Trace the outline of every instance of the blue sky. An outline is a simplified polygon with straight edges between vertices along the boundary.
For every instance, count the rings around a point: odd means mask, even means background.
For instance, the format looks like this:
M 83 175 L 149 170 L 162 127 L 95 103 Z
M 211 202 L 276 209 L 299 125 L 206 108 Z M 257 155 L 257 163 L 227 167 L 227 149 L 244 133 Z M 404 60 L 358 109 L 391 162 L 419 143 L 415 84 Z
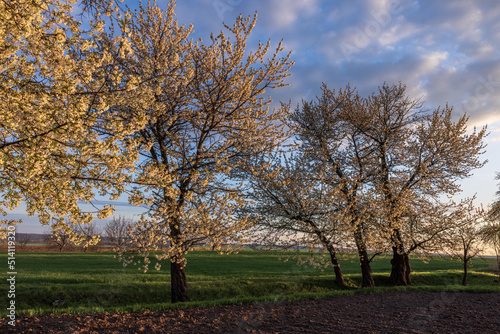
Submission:
M 342 88 L 348 83 L 357 87 L 361 94 L 369 94 L 384 82 L 391 84 L 401 82 L 407 85 L 407 91 L 413 98 L 420 98 L 426 107 L 433 108 L 447 104 L 453 107 L 457 117 L 467 113 L 470 117 L 469 125 L 480 127 L 487 124 L 490 135 L 486 138 L 487 152 L 482 156 L 489 161 L 482 169 L 476 170 L 471 178 L 463 181 L 463 197 L 478 194 L 476 203 L 491 204 L 498 186 L 494 179 L 495 171 L 500 171 L 500 58 L 500 2 L 484 0 L 422 1 L 370 0 L 334 1 L 328 0 L 190 0 L 178 1 L 176 9 L 177 19 L 184 24 L 193 23 L 196 35 L 204 38 L 222 29 L 222 22 L 232 24 L 239 13 L 245 16 L 252 15 L 257 11 L 258 19 L 250 44 L 269 39 L 275 44 L 283 39 L 286 50 L 292 50 L 295 63 L 288 82 L 291 86 L 270 92 L 273 100 L 291 101 L 293 107 L 303 99 L 310 100 L 320 93 L 321 82 L 326 82 L 330 88 Z
M 179 23 L 194 24 L 194 36 L 208 40 L 211 32 L 215 34 L 223 30 L 223 21 L 231 25 L 240 13 L 244 16 L 258 14 L 257 24 L 249 42 L 249 48 L 269 39 L 274 46 L 282 39 L 287 52 L 291 50 L 295 64 L 287 81 L 291 86 L 269 92 L 274 102 L 291 100 L 293 107 L 303 99 L 312 100 L 319 92 L 323 81 L 331 88 L 340 88 L 349 83 L 365 95 L 375 91 L 384 82 L 391 84 L 401 82 L 407 85 L 407 91 L 413 98 L 420 98 L 426 107 L 432 108 L 449 103 L 458 117 L 466 112 L 470 117 L 470 125 L 479 127 L 487 124 L 490 134 L 486 140 L 487 152 L 482 156 L 489 161 L 483 168 L 474 172 L 474 176 L 462 182 L 463 197 L 477 194 L 477 203 L 490 204 L 498 187 L 494 171 L 500 171 L 500 3 L 496 0 L 413 1 L 383 0 L 354 0 L 348 1 L 314 0 L 178 0 L 175 12 Z M 34 218 L 28 218 L 19 231 L 41 231 Z M 117 208 L 118 213 L 129 216 L 141 210 L 121 204 Z M 15 210 L 16 218 L 25 218 L 21 207 Z M 167 8 L 168 0 L 158 0 L 158 6 Z M 135 5 L 137 1 L 125 0 L 128 5 Z

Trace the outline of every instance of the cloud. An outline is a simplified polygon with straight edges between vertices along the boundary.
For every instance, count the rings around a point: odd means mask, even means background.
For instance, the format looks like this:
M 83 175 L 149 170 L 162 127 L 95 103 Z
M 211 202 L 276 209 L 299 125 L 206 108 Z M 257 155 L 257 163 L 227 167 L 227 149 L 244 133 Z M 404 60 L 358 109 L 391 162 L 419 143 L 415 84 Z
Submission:
M 379 35 L 381 36 L 378 39 L 379 44 L 383 47 L 391 47 L 395 48 L 397 43 L 407 40 L 413 36 L 418 33 L 419 29 L 415 24 L 409 23 L 398 23 L 391 26 Z
M 483 119 L 497 120 L 498 94 L 496 90 L 488 96 L 479 94 L 478 104 L 476 90 L 481 91 L 481 80 L 493 73 L 500 82 L 500 52 L 497 47 L 500 43 L 500 3 L 491 0 L 421 1 L 383 0 L 354 0 L 347 2 L 320 0 L 205 0 L 201 1 L 188 0 L 177 3 L 176 12 L 180 22 L 194 24 L 195 35 L 206 39 L 212 31 L 216 33 L 222 29 L 222 21 L 232 23 L 240 13 L 244 16 L 253 15 L 257 10 L 259 17 L 248 46 L 255 46 L 258 40 L 265 41 L 270 39 L 274 46 L 282 38 L 287 51 L 293 50 L 292 58 L 297 63 L 292 69 L 293 76 L 287 80 L 292 86 L 270 92 L 274 101 L 291 99 L 298 102 L 303 98 L 309 99 L 318 93 L 322 82 L 328 83 L 331 88 L 344 87 L 348 82 L 358 87 L 361 92 L 373 92 L 382 82 L 393 83 L 401 82 L 407 85 L 408 91 L 414 98 L 422 97 L 431 108 L 448 103 L 454 106 L 458 113 L 463 113 L 465 104 L 470 102 L 473 109 L 469 108 L 474 121 Z M 352 46 L 351 52 L 346 52 L 345 46 Z
M 272 24 L 272 28 L 277 29 L 292 28 L 290 27 L 296 26 L 299 20 L 305 17 L 306 18 L 310 17 L 318 11 L 318 0 L 274 0 L 269 2 L 268 6 L 268 10 Z

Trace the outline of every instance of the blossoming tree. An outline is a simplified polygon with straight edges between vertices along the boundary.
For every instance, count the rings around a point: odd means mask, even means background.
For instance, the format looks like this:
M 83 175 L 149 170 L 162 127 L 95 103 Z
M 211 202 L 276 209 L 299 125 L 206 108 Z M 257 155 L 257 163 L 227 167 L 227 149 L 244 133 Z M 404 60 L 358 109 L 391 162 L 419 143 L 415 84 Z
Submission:
M 127 137 L 140 143 L 140 158 L 135 166 L 135 187 L 129 199 L 133 204 L 149 204 L 149 210 L 131 231 L 131 240 L 137 247 L 137 253 L 122 253 L 121 260 L 126 264 L 134 261 L 132 256 L 141 255 L 144 270 L 148 268 L 150 251 L 163 248 L 161 253 L 155 253 L 157 260 L 170 259 L 172 302 L 189 301 L 186 278 L 186 254 L 193 246 L 202 242 L 219 251 L 230 250 L 230 242 L 241 242 L 245 230 L 251 222 L 247 219 L 236 219 L 233 213 L 243 202 L 238 191 L 238 184 L 227 179 L 231 171 L 243 166 L 248 159 L 259 153 L 272 150 L 284 137 L 284 126 L 280 123 L 288 113 L 288 107 L 270 110 L 271 100 L 264 96 L 266 90 L 285 86 L 284 80 L 291 65 L 290 54 L 280 57 L 284 47 L 280 43 L 269 59 L 271 43 L 261 44 L 254 51 L 247 50 L 247 41 L 257 19 L 238 17 L 234 26 L 226 26 L 230 36 L 222 32 L 206 44 L 201 40 L 194 42 L 189 38 L 193 27 L 179 26 L 174 18 L 175 2 L 171 1 L 166 12 L 149 3 L 132 14 L 128 23 L 119 22 L 121 30 L 125 31 L 130 52 L 115 51 L 111 55 L 124 80 L 137 76 L 140 83 L 136 90 L 122 93 L 122 103 L 116 103 L 111 110 L 112 116 L 133 122 L 138 117 L 145 120 L 146 126 Z
M 299 150 L 306 160 L 310 162 L 316 171 L 316 177 L 336 195 L 332 200 L 331 206 L 342 206 L 342 219 L 349 225 L 357 247 L 362 275 L 362 286 L 367 287 L 375 286 L 371 271 L 370 258 L 368 254 L 367 240 L 372 234 L 365 233 L 369 230 L 368 212 L 370 199 L 365 190 L 368 182 L 373 176 L 370 163 L 374 157 L 374 151 L 372 146 L 349 122 L 349 114 L 361 104 L 362 99 L 357 92 L 349 86 L 338 91 L 328 89 L 326 85 L 322 86 L 322 95 L 315 101 L 303 101 L 302 108 L 298 108 L 289 118 L 289 122 L 296 126 L 297 137 L 301 142 Z
M 300 155 L 281 154 L 277 153 L 258 160 L 243 175 L 248 182 L 246 196 L 249 202 L 241 211 L 244 216 L 248 214 L 256 219 L 255 233 L 261 236 L 259 242 L 274 247 L 279 246 L 288 248 L 292 245 L 313 245 L 318 244 L 328 252 L 335 274 L 335 283 L 342 288 L 346 285 L 337 255 L 338 248 L 345 244 L 349 230 L 342 218 L 342 208 L 332 205 L 338 197 L 337 190 L 324 185 L 314 176 L 313 167 Z M 312 264 L 323 265 L 310 257 Z
M 90 202 L 98 191 L 101 195 L 108 194 L 115 199 L 125 188 L 126 170 L 137 157 L 132 145 L 116 145 L 131 129 L 141 127 L 140 123 L 127 125 L 121 120 L 107 117 L 108 105 L 116 96 L 105 83 L 117 79 L 108 69 L 111 59 L 99 56 L 103 53 L 97 43 L 103 31 L 104 22 L 103 17 L 112 15 L 111 2 L 104 0 L 93 1 L 92 6 L 99 9 L 96 14 L 87 16 L 89 28 L 85 31 L 79 19 L 75 18 L 72 11 L 75 1 L 53 0 L 0 1 L 0 33 L 2 37 L 2 45 L 0 49 L 0 181 L 0 209 L 4 214 L 6 209 L 14 209 L 24 199 L 29 215 L 38 214 L 42 224 L 48 224 L 52 217 L 62 224 L 66 221 L 62 218 L 67 216 L 69 224 L 88 223 L 94 218 L 92 212 L 83 212 L 78 205 L 79 201 Z M 94 127 L 102 129 L 121 129 L 121 136 L 105 139 Z M 101 219 L 112 213 L 112 207 L 106 206 L 95 211 Z M 120 44 L 120 35 L 112 42 L 115 46 Z M 129 89 L 126 82 L 121 89 Z M 17 222 L 2 220 L 4 224 Z
M 377 92 L 364 99 L 361 105 L 350 113 L 350 123 L 373 149 L 375 153 L 368 166 L 377 176 L 369 181 L 375 192 L 381 196 L 377 216 L 381 217 L 386 225 L 393 251 L 391 280 L 394 285 L 408 285 L 406 271 L 408 258 L 403 235 L 404 226 L 408 221 L 405 217 L 413 205 L 421 199 L 438 200 L 441 195 L 452 196 L 461 190 L 458 181 L 470 175 L 471 171 L 484 165 L 480 158 L 485 146 L 483 140 L 486 135 L 486 127 L 467 133 L 468 116 L 464 115 L 454 120 L 451 107 L 438 108 L 430 112 L 423 111 L 419 102 L 406 95 L 405 85 L 393 85 L 383 84 Z

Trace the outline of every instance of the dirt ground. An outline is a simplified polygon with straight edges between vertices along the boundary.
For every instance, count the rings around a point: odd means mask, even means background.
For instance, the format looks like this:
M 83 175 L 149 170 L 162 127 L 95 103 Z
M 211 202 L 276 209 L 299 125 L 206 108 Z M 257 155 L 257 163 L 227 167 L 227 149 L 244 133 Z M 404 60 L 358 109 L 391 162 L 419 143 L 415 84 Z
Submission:
M 7 324 L 7 319 L 0 319 L 0 333 L 10 332 L 25 333 L 482 333 L 500 333 L 500 293 L 481 294 L 444 292 L 440 293 L 422 292 L 388 292 L 376 294 L 347 296 L 284 302 L 243 304 L 225 306 L 149 312 L 121 313 L 104 313 L 84 315 L 68 315 L 33 317 L 17 317 L 15 329 Z

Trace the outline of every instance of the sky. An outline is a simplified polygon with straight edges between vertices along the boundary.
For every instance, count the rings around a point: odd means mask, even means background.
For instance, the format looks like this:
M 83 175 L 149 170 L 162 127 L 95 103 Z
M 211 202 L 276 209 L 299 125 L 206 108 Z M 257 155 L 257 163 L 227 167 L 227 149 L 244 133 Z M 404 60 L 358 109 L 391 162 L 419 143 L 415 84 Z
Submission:
M 413 98 L 421 100 L 426 108 L 433 109 L 447 104 L 454 107 L 454 114 L 457 118 L 466 112 L 470 117 L 470 128 L 486 126 L 490 133 L 486 140 L 486 153 L 481 157 L 489 162 L 481 169 L 474 171 L 473 176 L 461 182 L 463 191 L 461 197 L 477 196 L 476 204 L 490 205 L 499 187 L 494 175 L 500 168 L 500 1 L 494 0 L 413 1 L 388 0 L 177 0 L 176 19 L 182 24 L 194 24 L 194 37 L 208 41 L 211 32 L 216 36 L 223 29 L 223 22 L 232 25 L 238 15 L 252 16 L 257 12 L 257 23 L 248 43 L 249 50 L 256 47 L 259 40 L 263 42 L 270 40 L 274 47 L 283 39 L 285 52 L 292 51 L 292 59 L 295 63 L 287 80 L 289 86 L 268 92 L 277 107 L 279 101 L 291 102 L 293 108 L 303 100 L 313 100 L 319 93 L 323 81 L 331 89 L 344 88 L 349 82 L 364 96 L 376 91 L 379 85 L 403 83 L 407 86 L 407 93 Z M 27 218 L 21 206 L 8 216 L 12 218 L 22 218 L 26 220 L 19 228 L 19 232 L 38 232 L 42 230 L 35 217 Z M 130 216 L 139 214 L 142 210 L 120 202 L 116 204 L 117 214 Z M 157 4 L 166 10 L 168 1 L 158 0 Z M 136 6 L 136 1 L 126 0 L 125 4 Z

